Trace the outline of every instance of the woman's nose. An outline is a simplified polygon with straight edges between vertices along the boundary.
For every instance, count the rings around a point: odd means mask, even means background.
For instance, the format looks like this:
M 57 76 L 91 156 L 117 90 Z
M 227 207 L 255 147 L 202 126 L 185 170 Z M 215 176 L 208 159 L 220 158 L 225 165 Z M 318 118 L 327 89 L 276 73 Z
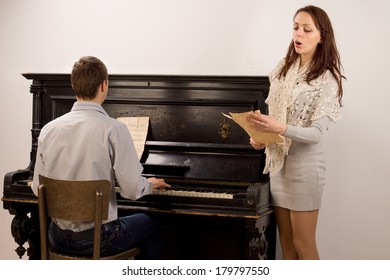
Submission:
M 297 36 L 301 37 L 303 33 L 304 32 L 300 29 L 298 29 L 294 32 L 296 32 L 296 36 Z

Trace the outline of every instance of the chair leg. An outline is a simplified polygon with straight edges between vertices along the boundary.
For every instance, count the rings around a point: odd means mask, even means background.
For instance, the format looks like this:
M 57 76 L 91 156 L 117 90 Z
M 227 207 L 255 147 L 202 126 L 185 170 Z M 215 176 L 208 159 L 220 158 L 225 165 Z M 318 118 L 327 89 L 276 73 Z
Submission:
M 96 194 L 96 211 L 95 215 L 94 232 L 94 242 L 93 255 L 93 259 L 100 259 L 100 255 L 101 231 L 102 211 L 103 195 L 101 191 L 97 189 Z
M 46 193 L 44 185 L 40 185 L 38 191 L 38 196 L 39 218 L 40 235 L 41 251 L 41 259 L 43 260 L 47 260 L 48 258 L 47 231 L 47 212 L 46 197 Z

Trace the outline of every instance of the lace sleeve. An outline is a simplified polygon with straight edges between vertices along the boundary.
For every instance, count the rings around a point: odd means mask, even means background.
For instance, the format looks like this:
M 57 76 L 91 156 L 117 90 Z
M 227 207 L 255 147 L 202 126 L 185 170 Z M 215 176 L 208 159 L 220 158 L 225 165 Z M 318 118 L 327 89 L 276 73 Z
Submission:
M 338 86 L 336 80 L 327 72 L 328 76 L 322 82 L 320 98 L 318 98 L 313 106 L 315 108 L 313 114 L 311 118 L 312 121 L 315 121 L 327 116 L 334 122 L 335 122 L 341 118 L 341 110 L 337 94 L 338 90 Z

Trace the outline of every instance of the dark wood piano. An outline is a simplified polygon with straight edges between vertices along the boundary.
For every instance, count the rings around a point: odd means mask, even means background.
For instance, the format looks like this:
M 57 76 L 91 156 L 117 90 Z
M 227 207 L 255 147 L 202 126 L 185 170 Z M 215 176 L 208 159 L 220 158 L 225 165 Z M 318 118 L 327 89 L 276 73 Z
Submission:
M 109 115 L 114 118 L 128 116 L 148 116 L 150 120 L 146 144 L 141 160 L 144 166 L 144 175 L 164 178 L 173 188 L 167 195 L 152 194 L 134 202 L 118 197 L 119 216 L 142 211 L 153 216 L 160 222 L 166 241 L 166 259 L 275 259 L 276 222 L 270 204 L 269 177 L 262 174 L 264 163 L 264 152 L 253 150 L 249 143 L 249 139 L 244 130 L 220 113 L 239 112 L 259 109 L 263 112 L 268 112 L 264 102 L 269 88 L 268 78 L 264 76 L 201 76 L 179 75 L 110 75 L 109 94 L 103 106 Z M 30 89 L 33 99 L 31 162 L 27 168 L 7 173 L 4 180 L 3 207 L 14 216 L 11 226 L 11 231 L 17 245 L 16 252 L 21 258 L 26 252 L 30 259 L 40 259 L 37 199 L 30 189 L 37 148 L 37 140 L 41 128 L 51 120 L 70 111 L 75 99 L 70 83 L 70 74 L 29 74 L 22 75 L 33 82 Z

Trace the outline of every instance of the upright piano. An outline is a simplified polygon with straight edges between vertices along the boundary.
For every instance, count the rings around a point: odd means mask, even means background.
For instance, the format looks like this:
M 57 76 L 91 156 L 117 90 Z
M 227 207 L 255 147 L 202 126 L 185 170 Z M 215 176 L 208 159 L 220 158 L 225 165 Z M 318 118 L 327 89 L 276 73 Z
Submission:
M 265 160 L 264 152 L 255 150 L 249 144 L 249 138 L 245 131 L 230 119 L 224 117 L 221 113 L 240 112 L 259 109 L 267 114 L 265 101 L 269 87 L 268 77 L 262 76 L 151 75 L 109 75 L 109 95 L 102 106 L 112 118 L 149 116 L 149 124 L 144 151 L 140 160 L 144 167 L 144 177 L 153 176 L 163 178 L 173 186 L 169 192 L 150 194 L 136 201 L 121 198 L 118 193 L 119 216 L 141 212 L 149 214 L 159 222 L 165 238 L 165 259 L 275 259 L 276 230 L 274 216 L 270 204 L 269 177 L 262 173 Z M 32 81 L 30 89 L 33 98 L 32 123 L 32 143 L 29 164 L 27 168 L 10 172 L 5 175 L 2 201 L 4 209 L 14 216 L 11 226 L 11 232 L 17 244 L 16 252 L 20 258 L 26 253 L 30 259 L 40 259 L 38 207 L 37 200 L 30 188 L 33 175 L 37 148 L 37 141 L 41 128 L 50 121 L 70 111 L 75 99 L 71 86 L 69 74 L 59 74 L 27 73 L 22 76 Z

